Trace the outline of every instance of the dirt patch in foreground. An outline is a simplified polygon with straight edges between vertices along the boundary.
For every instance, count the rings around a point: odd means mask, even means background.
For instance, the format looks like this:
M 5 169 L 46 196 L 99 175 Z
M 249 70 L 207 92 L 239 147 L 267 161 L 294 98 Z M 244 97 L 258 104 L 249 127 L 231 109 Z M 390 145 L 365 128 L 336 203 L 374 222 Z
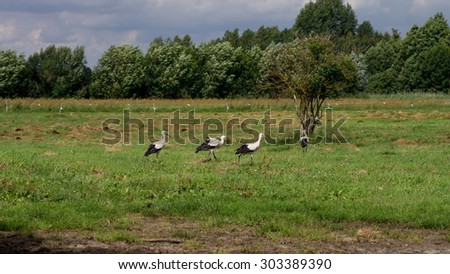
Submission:
M 441 230 L 415 229 L 394 227 L 390 225 L 380 226 L 373 226 L 366 224 L 353 224 L 346 226 L 346 230 L 333 232 L 333 240 L 304 240 L 300 238 L 286 237 L 271 237 L 259 235 L 253 227 L 231 225 L 212 227 L 178 218 L 167 218 L 139 217 L 138 221 L 124 233 L 134 235 L 125 241 L 118 241 L 108 242 L 96 240 L 95 232 L 65 231 L 38 231 L 29 236 L 13 232 L 0 232 L 0 253 L 86 253 L 90 254 L 101 253 L 191 253 L 336 253 L 340 254 L 367 253 L 431 253 L 450 254 L 449 230 Z

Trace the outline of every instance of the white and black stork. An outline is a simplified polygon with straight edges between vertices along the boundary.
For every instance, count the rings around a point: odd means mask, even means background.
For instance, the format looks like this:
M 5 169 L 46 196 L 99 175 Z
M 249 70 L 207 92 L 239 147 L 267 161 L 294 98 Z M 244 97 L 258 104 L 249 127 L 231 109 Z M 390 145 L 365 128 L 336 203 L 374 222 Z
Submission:
M 307 151 L 307 147 L 310 141 L 309 137 L 308 136 L 304 136 L 300 138 L 300 144 L 302 148 L 302 149 L 304 152 Z
M 224 143 L 226 138 L 227 137 L 223 135 L 219 138 L 210 138 L 208 137 L 202 144 L 197 147 L 195 153 L 197 153 L 201 151 L 209 151 L 208 155 L 209 159 L 210 160 L 211 160 L 211 156 L 210 158 L 211 153 L 213 154 L 214 158 L 216 161 L 218 160 L 214 152 L 214 150 L 220 148 Z
M 238 155 L 238 163 L 240 163 L 240 157 L 244 154 L 250 154 L 251 156 L 251 163 L 253 163 L 253 153 L 259 149 L 261 140 L 265 137 L 263 133 L 260 133 L 257 141 L 252 143 L 244 144 L 235 151 L 235 154 Z
M 156 154 L 159 159 L 159 154 L 162 149 L 165 145 L 166 141 L 166 137 L 168 136 L 168 132 L 165 130 L 164 129 L 161 133 L 162 135 L 162 139 L 151 143 L 144 155 L 145 156 L 156 153 Z

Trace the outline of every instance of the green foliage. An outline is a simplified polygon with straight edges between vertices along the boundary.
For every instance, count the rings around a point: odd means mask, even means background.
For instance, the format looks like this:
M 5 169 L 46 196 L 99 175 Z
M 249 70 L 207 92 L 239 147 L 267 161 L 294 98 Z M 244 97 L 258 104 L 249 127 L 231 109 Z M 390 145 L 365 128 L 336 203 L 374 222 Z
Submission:
M 26 84 L 27 77 L 26 72 L 26 63 L 24 54 L 17 55 L 15 51 L 9 50 L 0 50 L 0 97 L 5 98 L 11 98 L 24 95 L 27 87 Z
M 220 98 L 240 96 L 245 96 L 249 94 L 254 94 L 260 74 L 258 69 L 262 51 L 258 48 L 244 49 L 240 47 L 234 47 L 230 42 L 226 42 L 202 44 L 196 48 L 191 42 L 187 44 L 169 40 L 165 42 L 157 40 L 150 47 L 144 61 L 146 73 L 148 96 L 163 98 Z
M 293 42 L 274 47 L 264 56 L 263 67 L 265 85 L 270 89 L 274 89 L 282 95 L 303 97 L 318 98 L 323 99 L 335 97 L 343 92 L 349 92 L 355 87 L 357 79 L 356 69 L 354 64 L 350 57 L 342 54 L 336 54 L 333 49 L 333 44 L 329 39 L 318 36 L 298 40 L 293 41 Z
M 76 97 L 85 96 L 90 82 L 91 72 L 87 65 L 84 53 L 84 47 L 76 47 L 72 52 L 71 48 L 63 46 L 59 47 L 52 45 L 41 51 L 29 57 L 28 62 L 28 67 L 31 78 L 31 90 L 25 95 L 32 97 L 45 97 L 49 98 Z
M 365 62 L 367 67 L 367 72 L 372 75 L 385 71 L 393 66 L 394 62 L 398 59 L 398 52 L 400 45 L 401 40 L 395 39 L 391 39 L 389 40 L 384 40 L 380 41 L 377 45 L 369 49 L 366 53 L 364 57 Z
M 229 42 L 225 42 L 221 43 L 200 44 L 198 51 L 200 62 L 203 66 L 203 69 L 201 73 L 201 77 L 203 80 L 202 87 L 200 91 L 201 97 L 208 98 L 223 98 L 230 93 L 232 82 L 234 81 L 235 75 L 232 73 L 235 67 L 237 60 L 237 55 L 235 50 Z
M 152 97 L 177 99 L 175 98 L 193 97 L 198 73 L 195 48 L 189 38 L 185 37 L 184 41 L 169 41 L 155 40 L 150 46 L 144 60 L 146 85 L 148 90 L 147 96 Z
M 368 84 L 366 90 L 370 93 L 395 93 L 401 90 L 401 86 L 398 80 L 398 73 L 392 68 L 388 68 L 390 69 L 374 74 L 369 77 Z
M 235 48 L 239 46 L 239 30 L 237 29 L 232 30 L 234 31 L 229 31 L 227 30 L 224 34 L 224 35 L 222 39 L 223 42 L 227 42 L 230 43 L 231 46 Z
M 363 91 L 366 89 L 368 81 L 368 77 L 367 66 L 364 62 L 364 56 L 361 54 L 352 53 L 350 56 L 355 65 L 356 69 L 357 80 L 357 84 L 356 86 L 358 91 Z
M 383 39 L 383 35 L 380 33 L 374 30 L 370 22 L 369 21 L 365 21 L 357 27 L 356 32 L 356 36 L 352 36 L 348 35 L 346 39 L 352 38 L 351 44 L 351 50 L 353 51 L 365 53 L 366 52 L 380 41 Z M 340 38 L 343 39 L 345 38 Z
M 238 61 L 235 65 L 234 71 L 235 79 L 232 84 L 231 91 L 232 93 L 227 96 L 237 97 L 241 96 L 248 97 L 258 97 L 258 90 L 260 82 L 262 75 L 260 68 L 260 63 L 263 55 L 263 51 L 257 46 L 255 46 L 248 50 L 246 50 L 241 48 L 236 52 Z
M 432 90 L 443 91 L 447 93 L 450 91 L 450 47 L 449 40 L 443 40 L 425 52 L 421 55 L 422 65 L 420 71 L 422 81 L 421 82 L 422 87 L 427 90 Z
M 249 49 L 255 46 L 256 44 L 254 37 L 255 37 L 255 32 L 249 29 L 246 29 L 242 34 L 239 40 L 239 46 L 240 46 L 245 49 Z
M 375 32 L 372 25 L 369 21 L 365 21 L 359 25 L 356 29 L 356 31 L 357 35 L 361 37 L 366 37 L 364 36 L 370 37 L 374 35 L 375 33 Z
M 449 80 L 450 71 L 448 63 L 448 50 L 450 42 L 450 29 L 442 13 L 437 13 L 434 17 L 430 18 L 422 27 L 413 26 L 404 39 L 401 40 L 394 35 L 392 39 L 382 41 L 367 51 L 365 58 L 369 75 L 368 91 L 388 93 L 397 92 L 402 90 L 411 91 L 415 90 L 434 91 L 448 91 L 449 87 Z
M 353 52 L 363 53 L 382 39 L 382 35 L 374 30 L 369 21 L 364 21 L 359 26 L 355 13 L 350 4 L 344 4 L 342 0 L 319 0 L 314 2 L 310 1 L 300 11 L 291 32 L 300 37 L 306 37 L 310 35 L 325 35 L 329 36 L 335 45 L 334 49 L 338 52 L 345 52 L 349 54 Z
M 263 63 L 267 65 L 264 69 L 263 85 L 271 92 L 276 92 L 289 97 L 294 97 L 297 105 L 297 115 L 300 121 L 302 136 L 306 135 L 311 136 L 319 120 L 322 116 L 321 111 L 322 104 L 326 99 L 336 97 L 345 92 L 350 92 L 354 90 L 357 85 L 358 79 L 357 71 L 353 60 L 348 56 L 341 54 L 336 54 L 333 49 L 333 44 L 329 39 L 318 36 L 302 39 L 298 39 L 290 43 L 284 44 L 276 48 L 274 55 L 266 55 L 267 60 Z
M 397 62 L 394 66 L 400 72 L 399 79 L 406 90 L 425 89 L 423 90 L 431 89 L 435 90 L 447 86 L 442 81 L 442 76 L 438 77 L 441 82 L 432 83 L 422 75 L 423 70 L 431 71 L 436 70 L 436 74 L 442 74 L 447 75 L 447 80 L 450 74 L 450 69 L 445 71 L 446 67 L 439 62 L 432 64 L 429 60 L 425 60 L 425 57 L 430 57 L 430 51 L 439 52 L 442 57 L 446 57 L 445 51 L 445 47 L 449 45 L 450 37 L 450 28 L 442 13 L 438 13 L 431 18 L 421 27 L 414 26 L 402 42 L 402 46 L 399 54 L 399 58 Z M 445 58 L 441 60 L 446 64 Z M 436 46 L 441 43 L 441 46 Z
M 144 69 L 143 62 L 144 58 L 142 53 L 137 46 L 123 45 L 121 46 L 111 46 L 102 56 L 93 72 L 93 80 L 91 86 L 91 96 L 99 98 L 138 98 L 144 96 Z
M 263 50 L 264 50 L 272 43 L 283 43 L 290 42 L 296 38 L 292 30 L 286 28 L 280 31 L 277 26 L 270 27 L 262 26 L 255 32 L 249 29 L 245 30 L 240 36 L 238 28 L 232 31 L 226 30 L 223 37 L 212 41 L 214 43 L 229 42 L 234 48 L 241 47 L 246 50 L 250 50 L 252 48 L 256 46 Z
M 253 48 L 249 50 L 245 50 L 240 47 L 234 49 L 231 44 L 227 42 L 213 44 L 203 44 L 199 47 L 198 51 L 200 63 L 203 64 L 201 78 L 203 79 L 202 88 L 200 92 L 203 98 L 222 98 L 240 96 L 244 96 L 252 93 L 259 78 L 258 64 L 261 57 L 261 51 L 257 48 Z
M 308 3 L 301 9 L 293 27 L 294 31 L 298 32 L 302 36 L 306 36 L 310 34 L 331 34 L 340 37 L 346 36 L 349 33 L 353 34 L 356 32 L 357 22 L 356 15 L 352 8 L 348 2 L 345 6 L 342 0 L 316 0 L 318 1 Z

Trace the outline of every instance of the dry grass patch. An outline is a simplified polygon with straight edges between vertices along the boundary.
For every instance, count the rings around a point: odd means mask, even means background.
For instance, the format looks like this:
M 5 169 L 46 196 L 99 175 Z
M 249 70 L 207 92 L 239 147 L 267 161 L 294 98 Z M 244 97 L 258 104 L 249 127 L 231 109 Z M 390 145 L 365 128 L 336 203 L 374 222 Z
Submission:
M 356 235 L 357 238 L 370 239 L 375 239 L 382 238 L 383 235 L 382 232 L 371 227 L 365 227 L 357 230 Z
M 107 152 L 119 152 L 123 150 L 122 146 L 119 144 L 117 145 L 105 145 L 104 147 Z
M 417 146 L 420 144 L 417 141 L 404 139 L 399 139 L 395 141 L 394 144 L 398 146 Z

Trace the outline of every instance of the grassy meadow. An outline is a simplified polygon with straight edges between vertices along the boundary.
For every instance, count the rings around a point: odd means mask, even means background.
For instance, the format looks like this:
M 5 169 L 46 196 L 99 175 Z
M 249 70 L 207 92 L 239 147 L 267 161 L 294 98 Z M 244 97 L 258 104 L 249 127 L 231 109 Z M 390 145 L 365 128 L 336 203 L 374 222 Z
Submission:
M 330 100 L 327 104 L 333 109 L 333 120 L 347 118 L 339 130 L 349 143 L 323 142 L 311 145 L 304 154 L 298 144 L 263 144 L 250 165 L 250 156 L 243 156 L 239 166 L 234 151 L 238 146 L 241 137 L 252 137 L 235 126 L 232 139 L 216 153 L 219 161 L 206 161 L 207 152 L 194 154 L 197 143 L 176 144 L 173 138 L 173 126 L 169 125 L 169 142 L 157 159 L 154 154 L 144 159 L 143 155 L 150 141 L 160 138 L 161 125 L 156 123 L 155 136 L 139 145 L 137 127 L 131 126 L 131 143 L 108 145 L 101 144 L 102 138 L 111 138 L 101 123 L 108 118 L 122 119 L 123 109 L 130 109 L 130 118 L 159 120 L 173 117 L 173 111 L 180 110 L 181 117 L 185 118 L 190 110 L 196 110 L 195 116 L 203 121 L 209 118 L 219 119 L 225 123 L 231 119 L 253 118 L 261 122 L 250 127 L 262 131 L 263 112 L 271 109 L 272 118 L 277 120 L 293 118 L 295 125 L 288 125 L 283 132 L 277 124 L 271 127 L 272 136 L 280 139 L 293 136 L 297 124 L 292 100 L 133 100 L 41 100 L 21 99 L 4 101 L 0 114 L 0 231 L 13 231 L 32 234 L 36 231 L 57 231 L 72 230 L 93 232 L 100 241 L 140 241 L 131 229 L 136 221 L 134 216 L 157 217 L 179 217 L 213 227 L 231 225 L 253 227 L 259 235 L 270 237 L 295 237 L 312 240 L 333 240 L 334 232 L 354 223 L 385 224 L 411 228 L 444 230 L 450 238 L 450 98 L 445 96 L 428 97 L 405 95 L 391 98 L 381 97 Z M 202 138 L 202 126 L 195 126 L 195 136 Z M 180 136 L 187 140 L 189 130 L 183 129 Z

